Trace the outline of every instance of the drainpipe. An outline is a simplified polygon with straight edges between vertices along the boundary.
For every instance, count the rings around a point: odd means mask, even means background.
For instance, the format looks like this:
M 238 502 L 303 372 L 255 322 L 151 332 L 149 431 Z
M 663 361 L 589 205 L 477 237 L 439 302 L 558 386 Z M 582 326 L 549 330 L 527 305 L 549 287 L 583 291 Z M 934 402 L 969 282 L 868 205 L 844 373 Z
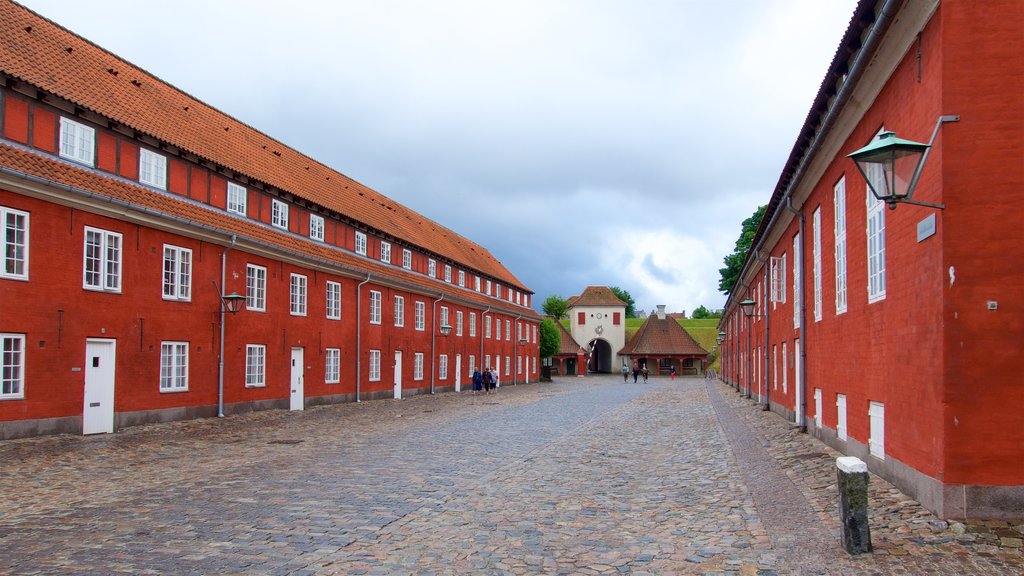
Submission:
M 357 285 L 357 314 L 356 318 L 357 322 L 356 347 L 356 403 L 361 402 L 361 312 L 361 287 L 370 281 L 371 274 L 367 273 L 366 279 Z
M 219 306 L 220 310 L 219 316 L 220 324 L 219 354 L 218 377 L 218 417 L 224 417 L 224 357 L 225 347 L 224 343 L 225 333 L 225 313 L 223 296 L 226 278 L 226 258 L 227 252 L 234 248 L 237 239 L 237 235 L 231 235 L 231 243 L 226 249 L 222 251 L 221 260 L 221 283 L 219 288 L 220 298 Z
M 805 275 L 803 242 L 805 241 L 804 230 L 805 219 L 802 211 L 794 209 L 792 205 L 792 197 L 787 199 L 786 209 L 798 217 L 800 243 L 799 247 L 800 253 L 798 259 L 795 253 L 796 264 L 799 268 L 799 282 L 796 288 L 800 296 L 800 306 L 798 311 L 800 327 L 801 343 L 798 361 L 799 377 L 797 381 L 797 394 L 799 398 L 795 423 L 803 434 L 807 432 L 806 420 L 806 357 L 807 353 L 806 324 L 806 295 L 804 291 Z
M 437 371 L 436 362 L 436 352 L 435 348 L 437 327 L 436 322 L 436 305 L 440 302 L 444 300 L 444 293 L 440 293 L 438 299 L 434 301 L 432 305 L 431 340 L 431 378 L 430 393 L 431 395 L 435 394 L 435 376 Z

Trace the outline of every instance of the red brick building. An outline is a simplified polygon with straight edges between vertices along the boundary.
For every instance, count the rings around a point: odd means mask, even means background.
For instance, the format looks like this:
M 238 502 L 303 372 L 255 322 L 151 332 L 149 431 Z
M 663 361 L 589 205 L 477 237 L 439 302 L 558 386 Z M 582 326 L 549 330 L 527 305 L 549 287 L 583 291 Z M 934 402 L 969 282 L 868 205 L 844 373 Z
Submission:
M 475 366 L 495 365 L 505 384 L 537 380 L 537 314 L 530 309 L 532 293 L 483 247 L 228 116 L 19 5 L 0 1 L 0 253 L 0 438 L 64 432 L 105 432 L 133 424 L 273 408 L 289 408 L 462 389 Z M 245 308 L 236 314 L 223 311 L 222 295 L 244 296 Z
M 1024 2 L 997 0 L 980 5 L 965 0 L 864 1 L 860 3 L 783 170 L 723 318 L 723 378 L 844 453 L 862 458 L 870 468 L 945 518 L 1024 518 L 1021 345 L 1024 340 L 1024 261 L 1020 254 L 1020 222 L 1024 216 Z M 869 192 L 865 178 L 848 156 L 887 131 L 914 142 L 933 143 L 912 200 L 945 206 L 941 209 L 904 202 L 890 209 Z M 753 315 L 745 318 L 739 303 L 753 300 Z

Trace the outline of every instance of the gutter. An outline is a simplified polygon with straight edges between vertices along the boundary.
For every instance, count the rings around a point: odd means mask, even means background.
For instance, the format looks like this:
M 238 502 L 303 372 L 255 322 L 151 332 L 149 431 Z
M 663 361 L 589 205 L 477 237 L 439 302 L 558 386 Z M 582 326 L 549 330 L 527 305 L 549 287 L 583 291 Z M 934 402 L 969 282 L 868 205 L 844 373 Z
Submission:
M 357 329 L 356 338 L 356 403 L 361 402 L 361 290 L 362 286 L 369 282 L 371 278 L 371 274 L 367 273 L 366 279 L 357 285 L 357 305 L 356 328 Z

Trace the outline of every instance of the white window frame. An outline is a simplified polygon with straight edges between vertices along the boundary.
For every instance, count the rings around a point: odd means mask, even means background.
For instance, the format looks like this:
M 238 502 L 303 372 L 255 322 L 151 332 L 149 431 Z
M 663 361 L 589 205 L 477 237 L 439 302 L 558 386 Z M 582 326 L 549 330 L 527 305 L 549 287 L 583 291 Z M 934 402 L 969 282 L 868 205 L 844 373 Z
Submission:
M 340 364 L 341 352 L 340 348 L 325 348 L 325 384 L 335 384 L 340 383 Z
M 381 350 L 369 350 L 369 366 L 368 381 L 373 382 L 380 381 L 381 377 Z
M 867 250 L 867 279 L 868 303 L 884 300 L 886 296 L 885 230 L 885 203 L 877 199 L 871 192 L 870 188 L 866 186 L 866 202 L 867 220 L 866 224 Z
M 378 325 L 382 323 L 382 292 L 375 290 L 371 290 L 370 293 L 369 320 L 370 324 L 376 324 Z
M 465 287 L 465 272 L 462 270 L 458 270 L 457 279 L 458 277 L 458 285 L 461 287 Z
M 310 214 L 309 221 L 309 236 L 311 239 L 323 242 L 325 239 L 325 218 L 316 214 Z
M 88 290 L 120 293 L 122 278 L 122 234 L 91 227 L 85 227 L 83 257 L 83 288 Z M 98 253 L 89 253 L 92 246 Z
M 511 340 L 511 320 L 506 318 L 505 323 L 505 338 L 506 342 Z
M 869 403 L 869 438 L 868 443 L 870 456 L 883 460 L 885 459 L 885 440 L 884 436 L 885 424 L 885 410 L 884 403 L 871 401 Z
M 517 376 L 522 374 L 523 373 L 522 368 L 522 358 L 524 358 L 520 355 L 516 355 L 517 360 L 516 365 L 517 367 L 516 372 Z
M 486 293 L 487 295 L 491 295 L 492 289 L 492 282 L 489 278 L 487 281 L 486 279 Z
M 29 280 L 29 262 L 30 216 L 28 212 L 0 206 L 0 254 L 3 258 L 0 262 L 0 278 L 20 280 Z
M 449 325 L 449 310 L 447 306 L 441 306 L 440 311 L 440 326 Z
M 814 211 L 812 215 L 813 260 L 814 305 L 814 320 L 819 323 L 822 319 L 822 250 L 821 223 L 821 210 L 819 206 Z
M 492 328 L 492 317 L 485 314 L 484 317 L 484 338 L 487 339 L 491 338 Z
M 474 283 L 475 287 L 475 291 L 480 292 L 481 290 L 481 279 L 479 276 L 475 276 L 475 280 Z
M 450 265 L 446 264 L 444 267 L 444 278 L 445 282 L 451 283 L 452 273 L 452 269 Z
M 788 393 L 788 359 L 787 342 L 782 342 L 782 358 L 783 362 L 782 379 L 782 389 L 784 394 Z
M 266 387 L 266 345 L 247 344 L 246 351 L 245 388 Z
M 836 315 L 847 312 L 847 240 L 845 176 L 839 180 L 834 189 L 834 231 L 835 245 L 834 249 L 835 269 L 835 299 Z
M 532 328 L 532 343 L 535 344 L 537 343 L 538 333 L 538 329 L 537 325 L 533 325 Z
M 447 380 L 448 376 L 448 354 L 441 354 L 438 358 L 438 379 L 442 381 Z
M 357 231 L 355 232 L 354 249 L 355 253 L 365 256 L 367 252 L 367 238 L 366 234 L 362 232 Z
M 792 284 L 793 296 L 793 324 L 794 328 L 800 328 L 800 316 L 801 300 L 802 296 L 801 291 L 801 280 L 800 276 L 801 272 L 802 256 L 802 252 L 801 235 L 798 233 L 793 236 L 793 280 Z
M 778 390 L 778 385 L 779 381 L 778 376 L 778 344 L 773 345 L 772 351 L 773 359 L 773 367 L 772 390 Z
M 505 370 L 504 375 L 506 376 L 510 376 L 511 374 L 511 357 L 507 355 L 506 355 L 504 360 L 505 364 Z
M 159 392 L 163 393 L 188 391 L 189 347 L 189 342 L 173 341 L 161 341 Z
M 267 268 L 265 267 L 253 264 L 247 264 L 246 279 L 246 310 L 261 312 L 266 310 Z
M 816 429 L 821 429 L 823 420 L 822 415 L 823 406 L 822 392 L 821 388 L 816 387 L 813 394 L 815 409 L 815 413 L 814 420 Z
M 332 320 L 341 320 L 341 283 L 333 281 L 326 281 L 326 318 Z
M 483 368 L 487 370 L 491 369 L 491 355 L 487 354 L 485 356 Z
M 247 190 L 246 188 L 232 182 L 227 182 L 227 188 L 226 209 L 230 212 L 243 216 L 247 216 Z
M 425 331 L 425 303 L 421 301 L 415 301 L 414 306 L 414 326 L 416 331 Z
M 837 420 L 837 426 L 836 430 L 838 439 L 845 441 L 847 440 L 847 400 L 845 394 L 836 394 Z
M 65 117 L 60 117 L 60 132 L 59 155 L 63 158 L 89 166 L 95 166 L 95 129 Z
M 770 257 L 771 281 L 771 300 L 773 304 L 786 303 L 786 254 L 784 253 L 779 257 Z
M 419 381 L 423 380 L 424 376 L 424 354 L 418 352 L 414 354 L 414 371 L 413 376 L 414 380 Z
M 477 318 L 477 314 L 474 312 L 470 312 L 469 319 L 469 336 L 474 337 L 477 335 L 476 330 Z
M 290 291 L 289 289 L 290 314 L 294 316 L 306 316 L 307 312 L 308 278 L 304 275 L 292 273 L 290 276 Z
M 183 301 L 191 301 L 192 256 L 192 250 L 164 243 L 163 248 L 162 295 L 164 300 Z
M 463 311 L 457 309 L 456 314 L 456 336 L 463 336 Z
M 26 334 L 6 333 L 0 333 L 0 400 L 15 399 L 23 399 L 25 394 Z
M 404 327 L 404 296 L 395 295 L 394 298 L 394 326 L 399 327 Z
M 436 278 L 436 261 L 432 259 L 428 259 L 428 276 L 433 277 L 431 278 Z
M 402 267 L 405 269 L 411 270 L 412 266 L 412 254 L 411 250 L 407 249 L 403 249 L 403 254 Z
M 166 190 L 167 170 L 167 157 L 144 148 L 140 148 L 139 161 L 139 179 L 140 183 L 146 184 L 162 190 Z
M 380 241 L 380 261 L 389 264 L 391 263 L 391 243 L 384 241 Z
M 271 224 L 275 227 L 287 230 L 289 223 L 289 204 L 277 199 L 272 199 L 272 205 Z

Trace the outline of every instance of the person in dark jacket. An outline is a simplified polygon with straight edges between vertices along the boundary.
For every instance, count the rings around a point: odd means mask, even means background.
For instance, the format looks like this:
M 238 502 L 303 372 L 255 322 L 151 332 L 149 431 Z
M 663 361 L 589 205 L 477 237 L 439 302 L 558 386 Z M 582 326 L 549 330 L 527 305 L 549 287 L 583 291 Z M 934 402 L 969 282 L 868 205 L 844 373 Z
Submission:
M 474 395 L 478 394 L 482 387 L 483 379 L 482 374 L 479 368 L 475 368 L 472 377 L 472 390 Z

